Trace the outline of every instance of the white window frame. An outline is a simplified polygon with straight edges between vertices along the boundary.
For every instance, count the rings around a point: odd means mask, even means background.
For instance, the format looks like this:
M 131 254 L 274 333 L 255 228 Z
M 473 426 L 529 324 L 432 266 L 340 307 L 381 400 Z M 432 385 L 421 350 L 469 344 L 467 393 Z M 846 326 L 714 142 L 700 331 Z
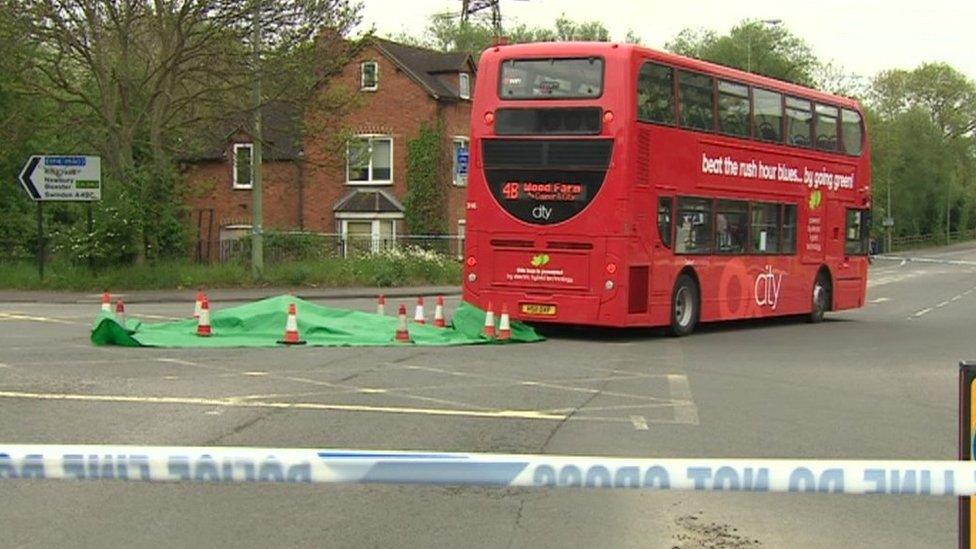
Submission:
M 459 75 L 459 95 L 461 99 L 470 99 L 471 95 L 470 80 L 470 74 L 462 72 Z
M 343 213 L 337 215 L 340 228 L 340 236 L 343 243 L 343 253 L 344 257 L 348 257 L 349 251 L 349 247 L 347 243 L 348 227 L 348 221 L 371 221 L 371 236 L 370 253 L 376 253 L 380 251 L 380 241 L 381 237 L 379 229 L 380 222 L 385 221 L 392 221 L 392 231 L 390 236 L 395 244 L 398 236 L 398 221 L 403 221 L 403 214 L 399 213 Z
M 452 137 L 451 147 L 452 159 L 452 184 L 456 187 L 466 187 L 471 168 L 470 161 L 470 139 L 466 136 L 457 135 Z M 457 173 L 457 160 L 455 146 L 458 142 L 463 142 L 466 146 L 469 156 L 468 172 L 462 180 Z
M 457 234 L 458 248 L 457 259 L 461 262 L 464 258 L 465 249 L 466 231 L 466 219 L 459 219 L 457 222 Z
M 233 146 L 233 152 L 232 169 L 233 173 L 232 178 L 232 185 L 234 189 L 251 189 L 253 185 L 254 171 L 254 152 L 252 143 L 235 143 Z M 250 152 L 251 182 L 246 184 L 242 184 L 238 182 L 238 149 L 248 148 Z
M 379 65 L 377 61 L 373 60 L 361 62 L 361 91 L 375 91 L 378 89 L 379 75 Z M 373 86 L 367 86 L 365 76 L 366 72 L 364 68 L 368 65 L 372 65 L 374 69 L 374 81 Z
M 369 164 L 368 169 L 369 179 L 362 181 L 349 180 L 350 143 L 347 143 L 345 176 L 347 185 L 356 186 L 384 186 L 393 184 L 394 172 L 394 140 L 392 135 L 380 134 L 360 134 L 355 136 L 349 141 L 366 139 L 369 143 Z M 383 180 L 373 180 L 373 173 L 372 143 L 375 140 L 387 140 L 390 144 L 390 174 L 389 179 Z

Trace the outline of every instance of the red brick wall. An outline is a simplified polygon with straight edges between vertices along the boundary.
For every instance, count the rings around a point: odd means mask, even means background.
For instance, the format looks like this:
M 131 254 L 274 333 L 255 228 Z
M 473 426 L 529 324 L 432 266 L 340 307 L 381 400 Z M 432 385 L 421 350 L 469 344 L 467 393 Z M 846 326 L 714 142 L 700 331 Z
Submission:
M 338 232 L 332 209 L 337 201 L 355 187 L 346 184 L 346 171 L 344 136 L 366 133 L 388 135 L 393 137 L 393 184 L 367 187 L 388 190 L 402 202 L 406 195 L 406 143 L 416 137 L 423 123 L 434 124 L 439 116 L 444 126 L 445 148 L 446 152 L 442 178 L 448 212 L 448 233 L 456 232 L 457 220 L 464 215 L 464 188 L 452 186 L 452 136 L 468 134 L 470 102 L 438 102 L 417 82 L 371 46 L 313 98 L 305 115 L 304 158 L 300 168 L 293 162 L 266 162 L 264 172 L 264 225 L 266 229 L 297 229 L 301 224 L 305 230 L 330 233 Z M 214 208 L 215 236 L 220 227 L 227 224 L 250 223 L 251 213 L 250 190 L 233 190 L 232 157 L 230 144 L 225 161 L 193 163 L 186 172 L 188 204 L 193 209 Z M 366 60 L 376 61 L 379 66 L 378 90 L 360 92 L 360 63 Z M 337 93 L 355 97 L 354 107 L 342 117 L 333 117 L 315 106 L 334 102 Z M 301 201 L 298 196 L 298 177 L 302 178 L 304 191 Z M 403 234 L 410 229 L 399 224 L 398 233 Z
M 248 189 L 233 189 L 232 145 L 228 144 L 226 160 L 199 162 L 187 165 L 184 172 L 185 202 L 191 211 L 192 230 L 200 233 L 196 237 L 211 240 L 211 247 L 215 249 L 221 228 L 228 225 L 251 224 L 252 216 L 252 191 Z M 293 162 L 272 162 L 264 162 L 262 184 L 263 206 L 263 225 L 266 230 L 295 230 L 300 228 L 298 191 L 300 167 Z M 201 227 L 197 227 L 200 210 L 213 210 L 212 227 L 210 214 L 203 214 Z

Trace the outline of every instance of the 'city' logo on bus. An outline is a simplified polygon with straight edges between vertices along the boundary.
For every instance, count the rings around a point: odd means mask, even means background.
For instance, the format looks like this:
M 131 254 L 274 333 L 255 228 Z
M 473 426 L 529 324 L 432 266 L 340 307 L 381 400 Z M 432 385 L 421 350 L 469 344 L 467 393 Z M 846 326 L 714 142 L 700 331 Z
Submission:
M 768 306 L 775 311 L 778 302 L 783 276 L 783 272 L 777 275 L 773 273 L 772 267 L 768 265 L 763 269 L 757 277 L 754 286 L 756 304 L 761 307 Z

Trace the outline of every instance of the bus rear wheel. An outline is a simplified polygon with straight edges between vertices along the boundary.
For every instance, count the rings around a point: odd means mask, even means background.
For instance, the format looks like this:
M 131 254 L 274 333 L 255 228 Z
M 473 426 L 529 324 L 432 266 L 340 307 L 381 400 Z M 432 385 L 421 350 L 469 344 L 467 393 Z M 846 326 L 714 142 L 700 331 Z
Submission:
M 700 300 L 697 285 L 692 277 L 687 274 L 682 274 L 677 278 L 672 296 L 670 331 L 671 335 L 678 337 L 686 336 L 692 332 L 696 326 L 699 319 L 700 309 Z
M 809 322 L 814 323 L 819 323 L 823 321 L 830 302 L 830 287 L 828 279 L 822 271 L 817 276 L 813 285 L 811 298 L 812 302 L 811 312 L 809 316 Z

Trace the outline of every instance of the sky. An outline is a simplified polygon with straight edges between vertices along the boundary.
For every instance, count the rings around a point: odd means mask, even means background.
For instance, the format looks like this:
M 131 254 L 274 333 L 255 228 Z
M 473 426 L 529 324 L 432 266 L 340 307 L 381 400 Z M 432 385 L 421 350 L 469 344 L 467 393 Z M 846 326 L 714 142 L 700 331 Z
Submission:
M 925 61 L 945 61 L 976 81 L 976 1 L 972 0 L 739 0 L 681 0 L 668 2 L 655 0 L 501 0 L 501 13 L 505 24 L 525 23 L 530 26 L 552 26 L 561 12 L 574 21 L 599 20 L 610 31 L 612 40 L 622 40 L 630 29 L 642 38 L 644 45 L 659 49 L 682 29 L 703 27 L 723 34 L 743 19 L 779 19 L 787 28 L 807 42 L 822 61 L 830 61 L 857 75 L 869 78 L 882 70 L 894 68 L 912 69 Z M 380 35 L 393 35 L 403 31 L 420 36 L 431 14 L 460 10 L 461 0 L 364 0 L 364 25 L 374 25 Z

